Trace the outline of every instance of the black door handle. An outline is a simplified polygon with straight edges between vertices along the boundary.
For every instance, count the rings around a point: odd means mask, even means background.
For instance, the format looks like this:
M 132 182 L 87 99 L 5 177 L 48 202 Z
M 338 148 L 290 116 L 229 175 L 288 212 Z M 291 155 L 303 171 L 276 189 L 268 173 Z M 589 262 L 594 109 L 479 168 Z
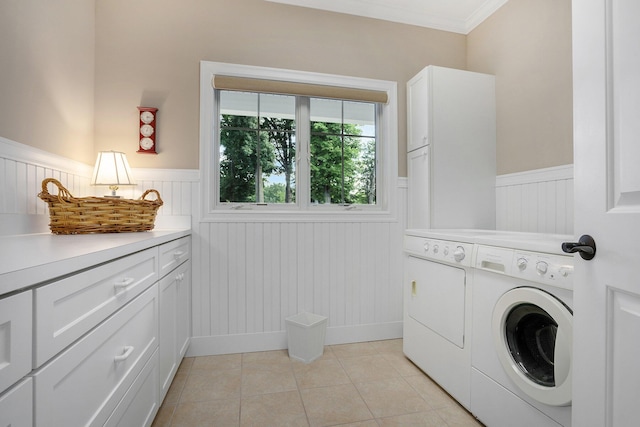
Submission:
M 590 260 L 594 258 L 596 251 L 596 247 L 595 240 L 589 235 L 584 235 L 580 237 L 579 242 L 566 242 L 562 243 L 562 250 L 567 253 L 574 253 L 578 252 L 582 258 L 586 260 Z

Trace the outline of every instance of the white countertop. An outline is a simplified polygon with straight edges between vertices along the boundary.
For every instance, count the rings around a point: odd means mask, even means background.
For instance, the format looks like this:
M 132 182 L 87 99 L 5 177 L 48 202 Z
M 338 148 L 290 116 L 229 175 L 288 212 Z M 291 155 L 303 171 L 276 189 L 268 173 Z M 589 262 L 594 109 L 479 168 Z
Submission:
M 63 276 L 85 268 L 139 251 L 191 234 L 191 229 L 181 229 L 177 230 L 154 230 L 146 232 L 71 235 L 56 235 L 49 233 L 7 236 L 0 237 L 0 295 L 27 287 L 55 277 Z

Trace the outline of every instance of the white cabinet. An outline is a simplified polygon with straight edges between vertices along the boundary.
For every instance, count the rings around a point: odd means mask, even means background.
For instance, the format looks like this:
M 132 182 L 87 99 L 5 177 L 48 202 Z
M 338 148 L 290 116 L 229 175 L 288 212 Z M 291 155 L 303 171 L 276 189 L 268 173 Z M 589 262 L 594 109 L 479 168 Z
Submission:
M 191 241 L 190 237 L 185 237 L 164 244 L 159 247 L 160 257 L 160 266 L 159 277 L 161 278 L 167 275 L 171 271 L 191 257 Z
M 495 79 L 489 75 L 439 67 L 428 66 L 407 83 L 408 153 L 408 228 L 495 228 L 495 178 L 496 174 Z
M 120 426 L 124 427 L 133 426 L 147 426 L 151 425 L 157 412 L 160 400 L 158 394 L 158 352 L 156 351 L 150 360 L 143 369 L 127 392 L 105 424 L 105 427 L 109 427 Z
M 0 393 L 0 426 L 21 427 L 33 427 L 33 379 L 27 378 L 22 381 L 3 393 Z
M 159 354 L 160 390 L 161 400 L 165 397 L 188 346 L 191 333 L 191 290 L 190 238 L 186 237 L 177 241 L 169 243 L 160 247 L 161 259 L 167 260 L 160 265 L 172 265 L 174 269 L 164 268 L 166 275 L 159 280 L 159 291 L 160 309 L 162 313 L 160 320 L 160 350 Z
M 152 355 L 156 352 L 158 343 L 158 302 L 157 285 L 153 285 L 126 306 L 119 312 L 94 329 L 39 370 L 33 375 L 35 383 L 35 421 L 38 426 L 62 426 L 103 425 L 107 420 Z
M 31 368 L 32 342 L 32 291 L 26 291 L 0 300 L 0 394 L 30 372 Z
M 172 362 L 171 380 L 188 345 L 191 333 L 191 310 L 190 239 L 187 232 L 125 233 L 121 235 L 71 236 L 28 236 L 21 247 L 36 241 L 44 244 L 32 245 L 42 261 L 23 269 L 5 271 L 5 277 L 15 278 L 21 285 L 0 296 L 0 426 L 150 426 L 160 406 L 160 353 L 170 354 Z M 161 341 L 159 325 L 165 314 L 161 312 L 159 279 L 163 276 L 172 280 L 169 293 L 161 298 L 171 323 L 171 340 Z
M 49 284 L 35 289 L 36 324 L 35 333 L 35 350 L 34 367 L 39 366 L 72 343 L 158 280 L 158 248 L 151 248 Z
M 32 426 L 33 410 L 33 388 L 31 379 L 23 379 L 31 370 L 32 346 L 32 291 L 25 291 L 17 294 L 0 299 L 0 426 Z

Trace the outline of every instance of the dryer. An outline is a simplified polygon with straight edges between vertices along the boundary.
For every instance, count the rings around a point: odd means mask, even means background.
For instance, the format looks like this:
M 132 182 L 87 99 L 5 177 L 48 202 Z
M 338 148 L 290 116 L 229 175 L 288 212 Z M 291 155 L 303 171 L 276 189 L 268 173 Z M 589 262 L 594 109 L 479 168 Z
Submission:
M 569 427 L 571 423 L 572 350 L 573 304 L 573 256 L 561 252 L 561 242 L 572 240 L 571 236 L 518 233 L 497 233 L 493 236 L 478 237 L 474 252 L 474 263 L 472 357 L 470 410 L 481 422 L 493 427 L 527 426 L 532 427 Z
M 483 231 L 479 230 L 406 230 L 404 238 L 405 263 L 404 282 L 404 312 L 403 345 L 404 354 L 468 410 L 470 401 L 471 357 L 471 301 L 472 259 L 474 236 Z

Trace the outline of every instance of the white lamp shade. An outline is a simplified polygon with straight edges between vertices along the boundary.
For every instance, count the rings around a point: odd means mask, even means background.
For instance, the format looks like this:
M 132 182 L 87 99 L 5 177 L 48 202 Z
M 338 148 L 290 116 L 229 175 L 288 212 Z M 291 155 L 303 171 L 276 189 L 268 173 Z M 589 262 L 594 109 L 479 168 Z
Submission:
M 91 185 L 107 185 L 111 186 L 128 185 L 134 185 L 135 183 L 132 176 L 130 167 L 125 154 L 121 152 L 109 151 L 104 151 L 98 153 L 91 181 Z

